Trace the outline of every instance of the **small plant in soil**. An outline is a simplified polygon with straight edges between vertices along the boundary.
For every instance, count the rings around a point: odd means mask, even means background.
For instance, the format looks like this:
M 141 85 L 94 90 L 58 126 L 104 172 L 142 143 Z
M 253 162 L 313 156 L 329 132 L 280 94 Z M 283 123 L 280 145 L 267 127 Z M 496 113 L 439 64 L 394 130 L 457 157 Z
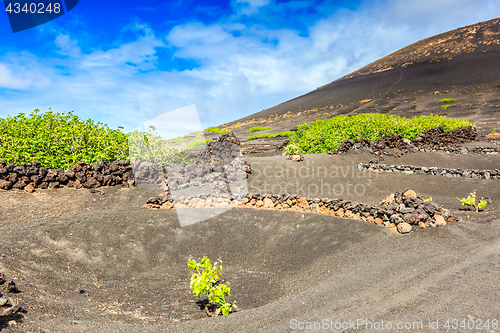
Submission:
M 441 100 L 440 99 L 439 103 L 446 103 L 455 102 L 456 100 L 452 98 L 445 98 Z
M 478 213 L 480 209 L 484 208 L 487 204 L 487 200 L 481 200 L 477 205 L 476 202 L 476 191 L 475 189 L 472 193 L 471 192 L 467 198 L 458 199 L 461 201 L 461 202 L 463 206 L 467 206 L 471 208 L 473 207 L 474 208 L 476 213 Z
M 249 133 L 253 133 L 255 132 L 267 130 L 271 129 L 271 127 L 254 126 L 249 129 Z
M 425 199 L 421 199 L 425 202 L 432 202 L 432 197 L 430 197 L 426 199 L 424 198 Z
M 226 315 L 230 313 L 233 309 L 237 309 L 235 302 L 230 303 L 225 300 L 225 296 L 230 296 L 230 287 L 225 284 L 221 284 L 219 277 L 222 272 L 222 261 L 220 258 L 212 264 L 210 259 L 204 256 L 199 264 L 189 256 L 188 267 L 192 273 L 190 286 L 193 294 L 199 298 L 207 294 L 209 303 L 205 307 L 206 314 L 210 316 Z M 216 307 L 215 313 L 211 313 L 208 309 L 212 307 Z

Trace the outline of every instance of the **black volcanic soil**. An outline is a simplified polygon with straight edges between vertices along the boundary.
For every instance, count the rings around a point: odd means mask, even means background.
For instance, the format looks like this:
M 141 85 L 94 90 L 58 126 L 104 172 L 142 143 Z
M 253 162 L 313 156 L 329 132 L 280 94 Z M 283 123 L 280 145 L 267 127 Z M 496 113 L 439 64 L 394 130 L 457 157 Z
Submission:
M 56 191 L 41 190 L 32 194 L 19 191 L 0 191 L 1 213 L 0 231 L 2 243 L 0 270 L 16 281 L 21 292 L 12 296 L 27 310 L 22 323 L 5 331 L 48 332 L 188 331 L 279 332 L 290 330 L 290 320 L 312 321 L 366 318 L 387 321 L 424 321 L 451 318 L 500 318 L 500 283 L 498 279 L 500 222 L 498 215 L 500 200 L 499 180 L 462 179 L 437 176 L 374 173 L 363 178 L 350 170 L 371 155 L 365 151 L 352 151 L 344 155 L 306 155 L 303 162 L 295 163 L 280 156 L 258 157 L 247 156 L 253 170 L 249 178 L 250 192 L 263 192 L 255 185 L 267 180 L 268 185 L 299 186 L 352 183 L 364 185 L 364 193 L 342 193 L 341 198 L 376 204 L 392 192 L 409 187 L 447 208 L 463 221 L 441 227 L 417 230 L 407 235 L 400 235 L 394 230 L 360 221 L 307 213 L 246 209 L 234 209 L 211 219 L 181 229 L 174 210 L 148 210 L 141 208 L 147 198 L 158 194 L 155 190 L 103 188 L 105 195 L 90 194 L 88 190 L 61 189 Z M 224 278 L 231 286 L 240 311 L 223 318 L 207 318 L 189 291 L 188 255 L 216 257 L 221 254 L 225 264 Z M 463 211 L 456 197 L 464 197 L 474 189 L 494 200 L 480 215 Z M 404 156 L 405 162 L 416 165 L 429 158 L 460 167 L 471 166 L 469 161 L 460 162 L 456 155 L 441 153 L 417 153 Z M 341 168 L 340 177 L 317 177 L 318 166 Z M 281 167 L 292 172 L 302 167 L 302 173 L 293 178 L 278 177 L 275 172 Z M 499 156 L 487 156 L 490 164 Z M 324 197 L 339 197 L 334 194 L 322 193 Z M 481 155 L 477 156 L 477 167 L 481 166 Z

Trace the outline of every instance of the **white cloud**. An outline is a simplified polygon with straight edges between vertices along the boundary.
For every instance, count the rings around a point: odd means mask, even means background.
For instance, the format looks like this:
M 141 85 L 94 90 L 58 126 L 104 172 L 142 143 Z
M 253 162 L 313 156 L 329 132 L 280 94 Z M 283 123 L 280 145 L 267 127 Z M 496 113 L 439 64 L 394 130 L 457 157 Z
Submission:
M 251 15 L 258 13 L 260 8 L 269 5 L 270 1 L 268 0 L 233 0 L 231 4 L 233 8 L 238 14 Z
M 8 99 L 4 95 L 0 109 L 0 116 L 50 107 L 60 112 L 74 110 L 80 117 L 98 119 L 114 128 L 121 125 L 128 131 L 145 121 L 166 112 L 194 104 L 199 112 L 202 126 L 216 125 L 243 117 L 291 99 L 332 81 L 413 42 L 455 28 L 500 16 L 500 4 L 493 1 L 480 1 L 473 4 L 463 0 L 448 0 L 440 2 L 426 0 L 418 1 L 388 0 L 388 3 L 367 1 L 354 10 L 341 10 L 310 24 L 307 37 L 292 29 L 272 29 L 258 23 L 247 23 L 234 16 L 210 24 L 192 23 L 176 26 L 162 38 L 146 25 L 135 25 L 129 28 L 141 32 L 136 40 L 103 50 L 96 50 L 89 53 L 82 52 L 78 46 L 77 35 L 69 33 L 57 35 L 55 52 L 70 56 L 66 58 L 40 58 L 25 54 L 7 54 L 0 58 L 0 86 L 11 89 Z M 198 62 L 200 66 L 187 70 L 159 71 L 156 65 L 172 61 L 160 57 L 155 51 L 160 48 L 175 48 L 175 57 Z M 280 5 L 275 3 L 254 1 L 246 3 L 246 7 L 261 8 Z M 15 93 L 12 89 L 29 90 L 30 96 Z M 327 13 L 329 8 L 319 6 L 318 11 Z
M 81 49 L 78 47 L 78 43 L 76 40 L 72 40 L 69 35 L 60 33 L 57 37 L 56 36 L 55 42 L 57 46 L 60 50 L 56 52 L 62 55 L 66 55 L 74 58 L 79 57 L 81 53 Z
M 0 58 L 0 87 L 3 88 L 27 91 L 32 90 L 38 90 L 50 87 L 51 82 L 49 78 L 52 74 L 52 69 L 39 65 L 37 58 L 27 52 L 15 53 L 9 52 Z

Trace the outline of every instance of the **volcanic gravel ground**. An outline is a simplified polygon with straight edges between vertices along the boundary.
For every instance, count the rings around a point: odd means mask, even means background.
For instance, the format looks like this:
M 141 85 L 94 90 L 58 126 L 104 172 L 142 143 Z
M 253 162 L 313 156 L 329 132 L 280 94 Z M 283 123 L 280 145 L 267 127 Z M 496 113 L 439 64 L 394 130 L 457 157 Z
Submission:
M 16 282 L 21 292 L 12 296 L 27 312 L 22 322 L 6 330 L 37 332 L 97 331 L 101 332 L 136 331 L 194 332 L 229 331 L 234 332 L 291 331 L 291 322 L 368 319 L 372 321 L 423 322 L 438 320 L 442 326 L 447 318 L 500 319 L 500 282 L 497 277 L 500 266 L 500 220 L 498 216 L 500 189 L 495 180 L 462 179 L 433 176 L 373 173 L 371 178 L 359 178 L 350 172 L 346 177 L 265 178 L 275 184 L 314 184 L 362 181 L 366 189 L 362 195 L 344 193 L 343 198 L 376 205 L 389 194 L 408 187 L 451 210 L 462 221 L 437 228 L 418 229 L 407 235 L 400 235 L 395 230 L 360 221 L 300 212 L 245 209 L 234 209 L 211 219 L 181 229 L 174 210 L 147 210 L 142 208 L 146 198 L 159 194 L 155 190 L 102 188 L 105 195 L 90 194 L 88 190 L 60 189 L 55 191 L 43 190 L 30 194 L 19 191 L 0 191 L 2 248 L 0 270 Z M 240 310 L 226 317 L 206 318 L 190 291 L 187 258 L 190 254 L 199 259 L 203 254 L 215 259 L 220 254 L 225 263 L 223 277 L 232 287 L 231 300 L 236 300 Z M 354 167 L 371 155 L 365 151 L 351 151 L 343 155 L 305 155 L 305 161 L 297 163 L 287 160 L 282 156 L 248 158 L 253 170 L 248 184 L 263 178 L 265 166 L 269 176 L 281 166 L 294 168 L 323 166 Z M 490 196 L 493 202 L 480 214 L 463 211 L 455 196 L 463 197 L 475 189 L 481 195 Z M 464 167 L 456 155 L 441 153 L 417 153 L 405 155 L 406 162 L 415 164 L 438 155 L 442 163 Z M 478 155 L 476 160 L 492 161 L 499 156 Z

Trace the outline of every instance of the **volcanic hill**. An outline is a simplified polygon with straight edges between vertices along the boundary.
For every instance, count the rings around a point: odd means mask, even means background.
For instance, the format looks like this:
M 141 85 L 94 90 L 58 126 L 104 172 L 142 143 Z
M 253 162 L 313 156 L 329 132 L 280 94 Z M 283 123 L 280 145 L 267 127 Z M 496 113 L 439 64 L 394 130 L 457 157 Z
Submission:
M 296 128 L 297 125 L 317 119 L 329 118 L 336 115 L 348 115 L 371 112 L 402 115 L 408 117 L 431 113 L 456 118 L 466 118 L 476 123 L 479 133 L 484 129 L 485 133 L 500 127 L 500 121 L 498 113 L 500 105 L 500 18 L 460 28 L 431 37 L 412 44 L 347 75 L 306 94 L 243 118 L 221 126 L 221 128 L 230 128 L 242 141 L 248 137 L 248 127 L 257 124 L 265 124 L 274 128 L 263 133 L 275 133 Z M 444 98 L 453 98 L 457 101 L 447 109 L 441 109 L 437 102 Z M 234 128 L 241 125 L 241 129 Z

